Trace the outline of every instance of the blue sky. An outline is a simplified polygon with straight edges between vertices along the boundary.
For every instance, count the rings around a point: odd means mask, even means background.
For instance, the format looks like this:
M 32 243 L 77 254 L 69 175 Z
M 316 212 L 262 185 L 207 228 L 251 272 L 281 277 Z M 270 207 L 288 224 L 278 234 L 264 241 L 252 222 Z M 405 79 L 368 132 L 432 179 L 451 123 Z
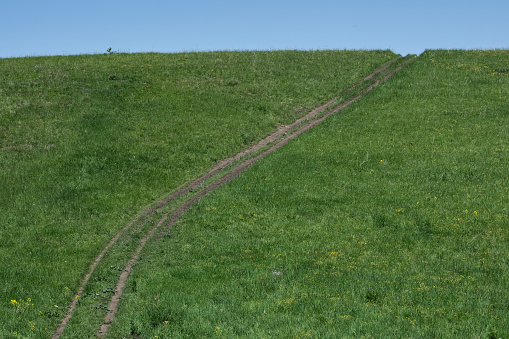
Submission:
M 0 4 L 0 58 L 32 56 L 105 53 L 108 48 L 121 52 L 168 52 L 230 50 L 315 49 L 390 49 L 399 54 L 419 54 L 426 49 L 478 49 L 509 48 L 509 0 L 503 0 L 432 0 L 422 1 L 406 0 L 357 0 L 343 1 L 321 0 L 253 0 L 249 1 L 237 0 L 181 0 L 177 1 L 147 0 L 3 0 Z

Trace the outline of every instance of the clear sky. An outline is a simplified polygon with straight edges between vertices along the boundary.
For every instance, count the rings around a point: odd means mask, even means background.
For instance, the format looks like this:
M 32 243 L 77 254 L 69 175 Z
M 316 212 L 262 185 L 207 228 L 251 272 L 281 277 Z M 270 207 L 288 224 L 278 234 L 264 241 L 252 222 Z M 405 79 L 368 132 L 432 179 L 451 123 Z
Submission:
M 118 52 L 174 52 L 224 50 L 323 49 L 389 49 L 400 54 L 420 54 L 426 49 L 480 49 L 509 48 L 509 0 L 334 0 L 136 0 L 0 0 L 0 58 L 32 56 L 105 53 L 109 47 Z

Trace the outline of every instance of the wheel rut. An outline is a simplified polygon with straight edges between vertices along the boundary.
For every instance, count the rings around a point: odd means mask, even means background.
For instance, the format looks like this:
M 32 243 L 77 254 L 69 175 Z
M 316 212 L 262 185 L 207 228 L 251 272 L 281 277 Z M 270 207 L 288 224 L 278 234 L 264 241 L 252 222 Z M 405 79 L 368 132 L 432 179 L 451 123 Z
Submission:
M 329 117 L 345 108 L 382 83 L 390 78 L 397 72 L 415 60 L 415 57 L 407 57 L 394 60 L 382 66 L 336 97 L 288 125 L 279 127 L 276 131 L 249 148 L 229 158 L 222 160 L 205 174 L 139 213 L 133 220 L 115 235 L 96 258 L 83 279 L 76 294 L 81 297 L 96 268 L 110 249 L 129 229 L 142 227 L 155 217 L 156 212 L 162 211 L 176 201 L 185 197 L 184 202 L 180 202 L 169 212 L 165 212 L 159 220 L 146 234 L 139 242 L 137 247 L 120 276 L 108 306 L 106 316 L 96 335 L 100 338 L 105 337 L 110 325 L 116 314 L 125 285 L 134 265 L 138 259 L 141 252 L 149 240 L 163 235 L 176 224 L 180 216 L 201 198 L 233 179 L 254 163 L 275 151 L 306 131 L 316 126 Z M 52 338 L 57 339 L 62 335 L 79 302 L 79 298 L 75 298 Z M 350 97 L 345 100 L 338 100 L 344 96 Z

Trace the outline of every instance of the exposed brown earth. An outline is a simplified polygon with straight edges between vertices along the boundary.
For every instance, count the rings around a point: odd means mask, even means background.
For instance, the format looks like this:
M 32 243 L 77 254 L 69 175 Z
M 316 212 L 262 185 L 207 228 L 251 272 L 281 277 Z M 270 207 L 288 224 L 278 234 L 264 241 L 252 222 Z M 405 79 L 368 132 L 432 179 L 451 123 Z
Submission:
M 119 231 L 98 256 L 91 265 L 76 294 L 81 296 L 96 267 L 113 244 L 129 229 L 136 225 L 140 227 L 147 223 L 156 211 L 162 210 L 172 202 L 188 193 L 196 191 L 198 192 L 188 200 L 178 206 L 170 213 L 165 214 L 153 228 L 140 241 L 138 246 L 121 275 L 109 304 L 108 310 L 103 323 L 96 335 L 101 338 L 105 336 L 118 309 L 118 305 L 131 270 L 138 258 L 140 253 L 148 241 L 159 231 L 159 235 L 164 234 L 178 221 L 179 217 L 201 198 L 226 183 L 232 180 L 251 165 L 284 145 L 304 132 L 314 127 L 330 116 L 345 108 L 381 83 L 388 79 L 414 59 L 402 63 L 395 69 L 374 82 L 353 97 L 334 107 L 338 97 L 334 98 L 291 124 L 280 127 L 273 133 L 248 149 L 241 152 L 234 156 L 221 161 L 204 175 L 138 214 L 131 222 Z M 391 62 L 381 67 L 341 94 L 345 94 L 357 88 L 386 70 L 400 59 Z M 65 329 L 78 302 L 76 297 L 71 304 L 68 311 L 54 335 L 53 339 L 59 338 Z M 214 181 L 200 191 L 201 186 L 214 176 L 245 157 L 248 158 L 239 162 L 225 175 Z M 249 158 L 248 156 L 254 154 L 260 150 L 260 153 Z

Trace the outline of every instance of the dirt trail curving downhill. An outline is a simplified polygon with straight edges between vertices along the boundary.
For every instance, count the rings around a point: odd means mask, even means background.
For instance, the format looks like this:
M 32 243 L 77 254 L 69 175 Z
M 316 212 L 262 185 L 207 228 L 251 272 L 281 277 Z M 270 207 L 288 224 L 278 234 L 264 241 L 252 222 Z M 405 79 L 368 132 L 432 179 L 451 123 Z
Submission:
M 115 235 L 91 265 L 77 292 L 77 296 L 81 296 L 95 269 L 110 248 L 124 233 L 135 225 L 139 227 L 146 224 L 155 213 L 165 208 L 172 202 L 188 193 L 198 191 L 195 195 L 176 207 L 171 213 L 166 213 L 152 229 L 141 239 L 137 248 L 133 254 L 126 267 L 121 274 L 114 293 L 110 301 L 107 313 L 103 323 L 96 335 L 101 338 L 106 335 L 112 320 L 115 316 L 122 293 L 132 268 L 139 256 L 146 243 L 160 230 L 160 236 L 178 221 L 179 217 L 201 198 L 236 177 L 249 166 L 281 147 L 302 133 L 314 127 L 330 116 L 345 108 L 381 83 L 389 79 L 397 72 L 416 58 L 401 58 L 392 61 L 378 69 L 347 90 L 339 94 L 344 95 L 369 82 L 382 73 L 382 77 L 370 84 L 353 97 L 335 106 L 339 96 L 334 98 L 291 124 L 283 126 L 273 133 L 248 149 L 241 152 L 234 156 L 221 161 L 204 175 L 138 214 L 133 220 Z M 66 314 L 52 339 L 58 339 L 64 331 L 78 303 L 78 298 L 74 298 Z M 219 174 L 240 160 L 247 157 L 232 168 L 229 172 L 200 190 L 201 186 L 214 176 Z M 398 67 L 389 72 L 385 73 L 390 67 L 399 63 Z

